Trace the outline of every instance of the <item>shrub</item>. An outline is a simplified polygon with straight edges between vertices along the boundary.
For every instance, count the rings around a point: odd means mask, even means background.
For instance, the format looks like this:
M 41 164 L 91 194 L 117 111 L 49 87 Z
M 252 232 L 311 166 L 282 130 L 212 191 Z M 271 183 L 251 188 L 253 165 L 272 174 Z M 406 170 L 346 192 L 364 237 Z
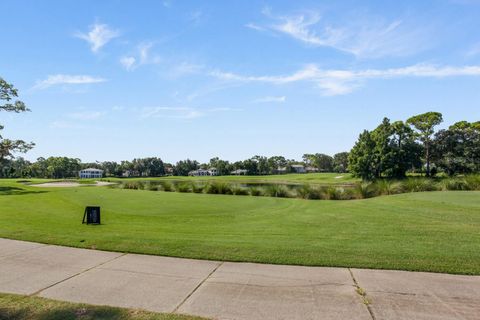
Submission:
M 426 178 L 410 178 L 403 181 L 403 186 L 406 192 L 412 192 L 433 191 L 440 189 L 438 187 L 433 180 Z
M 232 194 L 232 190 L 230 185 L 222 182 L 212 182 L 208 184 L 205 189 L 205 192 L 211 194 Z
M 123 183 L 123 189 L 131 189 L 135 190 L 139 189 L 138 183 L 133 181 L 134 182 L 127 182 Z
M 205 189 L 205 185 L 203 184 L 199 184 L 193 183 L 192 182 L 191 187 L 192 192 L 197 193 L 203 193 L 204 189 Z
M 322 199 L 323 197 L 323 191 L 322 189 L 317 187 L 313 187 L 309 185 L 302 185 L 302 186 L 296 189 L 296 196 L 300 198 L 313 200 L 316 199 Z
M 401 182 L 384 179 L 380 179 L 382 180 L 377 180 L 372 186 L 374 190 L 375 195 L 390 195 L 395 194 L 402 193 L 404 188 Z
M 180 183 L 176 185 L 176 191 L 178 192 L 187 193 L 191 191 L 191 185 L 186 183 Z
M 232 189 L 232 194 L 237 195 L 249 195 L 249 189 L 242 187 L 238 186 L 234 186 Z
M 465 177 L 465 182 L 467 183 L 469 190 L 480 190 L 480 175 L 476 174 L 477 175 L 469 175 Z
M 324 191 L 326 199 L 331 200 L 342 200 L 343 188 L 339 188 L 331 186 L 329 186 L 324 189 Z
M 354 189 L 357 198 L 364 199 L 373 197 L 377 195 L 377 192 L 375 187 L 373 183 L 369 182 L 363 182 L 355 185 Z
M 146 190 L 154 191 L 158 191 L 159 189 L 159 188 L 158 184 L 151 182 L 150 182 L 146 184 Z
M 264 190 L 265 190 L 265 195 L 273 197 L 290 197 L 291 195 L 288 189 L 283 185 L 276 184 L 272 184 L 267 186 L 266 186 Z
M 170 192 L 174 191 L 174 187 L 173 187 L 172 183 L 171 183 L 167 181 L 163 181 L 161 184 L 161 189 L 166 192 Z
M 264 194 L 262 190 L 256 187 L 250 187 L 249 190 L 251 196 L 263 196 Z

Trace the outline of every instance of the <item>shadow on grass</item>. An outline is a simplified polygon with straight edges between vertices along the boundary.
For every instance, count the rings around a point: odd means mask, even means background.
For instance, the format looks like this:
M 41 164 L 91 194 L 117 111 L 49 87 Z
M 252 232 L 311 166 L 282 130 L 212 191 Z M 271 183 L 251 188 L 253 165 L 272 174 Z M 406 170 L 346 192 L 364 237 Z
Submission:
M 128 313 L 125 311 L 120 309 L 108 307 L 89 307 L 85 308 L 79 307 L 60 307 L 47 310 L 35 310 L 26 306 L 25 308 L 15 308 L 14 310 L 5 308 L 6 309 L 0 308 L 0 320 L 73 320 L 82 319 L 80 320 L 101 319 L 105 320 L 122 319 L 128 319 Z
M 17 195 L 36 194 L 45 193 L 49 191 L 37 191 L 27 190 L 22 188 L 16 187 L 0 187 L 0 196 L 3 195 Z

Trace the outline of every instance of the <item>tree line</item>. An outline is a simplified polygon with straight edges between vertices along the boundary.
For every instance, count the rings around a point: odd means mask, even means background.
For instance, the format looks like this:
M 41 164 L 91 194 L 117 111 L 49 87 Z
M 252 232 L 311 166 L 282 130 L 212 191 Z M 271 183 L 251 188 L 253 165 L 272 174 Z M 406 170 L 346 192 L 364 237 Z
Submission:
M 348 165 L 348 153 L 342 152 L 332 157 L 321 153 L 303 155 L 303 161 L 298 161 L 280 156 L 267 157 L 258 155 L 242 161 L 230 162 L 217 157 L 213 158 L 207 163 L 201 163 L 195 160 L 188 159 L 179 161 L 174 164 L 163 162 L 161 158 L 156 157 L 138 158 L 128 161 L 117 162 L 113 161 L 86 163 L 77 158 L 59 157 L 38 158 L 35 162 L 31 162 L 21 157 L 15 158 L 6 158 L 0 161 L 0 177 L 7 178 L 68 178 L 77 177 L 80 170 L 88 168 L 95 168 L 103 170 L 105 177 L 155 177 L 167 175 L 186 176 L 192 171 L 199 169 L 205 169 L 216 168 L 218 175 L 228 175 L 237 170 L 246 170 L 247 175 L 266 175 L 282 173 L 295 173 L 294 165 L 301 165 L 319 172 L 346 172 Z
M 408 172 L 424 173 L 428 178 L 442 172 L 450 176 L 461 174 L 480 173 L 480 121 L 474 122 L 461 121 L 453 124 L 446 129 L 435 131 L 435 127 L 443 122 L 442 114 L 437 112 L 427 112 L 410 118 L 405 121 L 399 121 L 391 122 L 388 118 L 384 118 L 382 122 L 378 127 L 371 131 L 366 130 L 362 132 L 349 154 L 349 170 L 352 174 L 365 180 L 374 180 L 380 178 L 404 178 Z

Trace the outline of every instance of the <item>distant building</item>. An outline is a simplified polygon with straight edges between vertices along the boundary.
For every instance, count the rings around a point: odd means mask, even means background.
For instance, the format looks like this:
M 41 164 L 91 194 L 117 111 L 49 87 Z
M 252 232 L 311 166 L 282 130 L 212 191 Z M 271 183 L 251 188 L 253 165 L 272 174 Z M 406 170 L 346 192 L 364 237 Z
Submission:
M 190 176 L 217 176 L 218 174 L 218 172 L 216 168 L 212 167 L 207 170 L 205 169 L 199 169 L 191 171 L 187 174 Z
M 247 175 L 248 171 L 249 170 L 243 169 L 239 169 L 232 171 L 231 174 L 234 175 Z
M 291 165 L 292 170 L 296 173 L 306 173 L 306 170 L 304 166 L 302 165 Z
M 82 178 L 102 178 L 103 176 L 103 170 L 98 169 L 94 168 L 86 168 L 88 169 L 81 170 L 79 173 L 79 177 Z
M 308 173 L 312 173 L 319 172 L 318 168 L 310 166 L 309 166 L 305 168 L 306 172 Z

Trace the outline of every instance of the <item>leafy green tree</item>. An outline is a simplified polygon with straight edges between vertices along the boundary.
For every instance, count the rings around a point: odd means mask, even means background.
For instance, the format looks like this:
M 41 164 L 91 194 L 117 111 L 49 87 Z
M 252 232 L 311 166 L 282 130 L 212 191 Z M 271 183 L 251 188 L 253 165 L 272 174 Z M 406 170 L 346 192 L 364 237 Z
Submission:
M 4 79 L 0 77 L 0 101 L 6 101 L 2 106 L 0 103 L 0 111 L 19 113 L 23 112 L 30 111 L 22 101 L 15 100 L 18 96 L 18 91 L 14 88 L 12 84 L 7 83 Z M 28 143 L 22 140 L 15 140 L 5 139 L 0 135 L 0 163 L 5 159 L 9 158 L 13 158 L 13 154 L 16 152 L 20 152 L 24 153 L 33 148 L 34 144 L 33 142 Z M 0 123 L 0 133 L 4 128 Z
M 333 157 L 333 171 L 341 173 L 343 173 L 347 172 L 348 168 L 348 159 L 349 153 L 347 152 L 342 152 L 335 154 Z
M 472 173 L 480 171 L 480 122 L 472 123 L 462 121 L 456 123 L 448 128 L 437 132 L 432 143 L 432 158 L 436 166 L 441 169 L 449 175 Z
M 377 163 L 375 149 L 376 144 L 371 134 L 368 130 L 364 130 L 359 136 L 357 141 L 354 146 L 349 153 L 349 159 L 348 157 L 349 166 L 349 170 L 354 176 L 362 178 L 364 180 L 372 180 L 376 178 L 377 170 L 376 171 Z
M 198 161 L 187 159 L 186 160 L 180 161 L 177 162 L 174 169 L 174 175 L 181 176 L 188 176 L 188 172 L 198 169 L 199 165 Z
M 228 161 L 224 160 L 222 160 L 218 157 L 213 157 L 215 158 L 210 159 L 208 168 L 209 167 L 213 167 L 217 169 L 217 174 L 220 175 L 226 175 L 230 173 L 231 170 L 232 172 L 232 167 Z
M 329 172 L 333 171 L 333 158 L 330 156 L 325 154 L 317 153 L 315 154 L 304 154 L 302 158 L 307 166 L 312 166 L 323 172 Z
M 277 172 L 278 168 L 280 168 L 287 167 L 288 163 L 288 162 L 285 157 L 281 156 L 273 156 L 269 158 L 268 157 L 267 163 L 268 161 L 268 166 L 269 174 L 273 174 Z
M 372 132 L 366 131 L 360 135 L 359 139 L 349 154 L 349 168 L 352 174 L 366 180 L 376 179 L 381 177 L 396 178 L 404 178 L 407 170 L 413 167 L 418 166 L 420 157 L 419 146 L 415 141 L 415 136 L 412 130 L 402 122 L 398 121 L 391 124 L 389 118 L 384 118 L 381 124 Z
M 438 112 L 428 112 L 423 114 L 417 115 L 412 117 L 407 120 L 407 124 L 413 127 L 416 131 L 417 137 L 419 141 L 423 144 L 424 152 L 424 159 L 426 166 L 426 176 L 430 176 L 431 147 L 432 137 L 434 133 L 434 127 L 438 125 L 443 121 L 442 114 Z

